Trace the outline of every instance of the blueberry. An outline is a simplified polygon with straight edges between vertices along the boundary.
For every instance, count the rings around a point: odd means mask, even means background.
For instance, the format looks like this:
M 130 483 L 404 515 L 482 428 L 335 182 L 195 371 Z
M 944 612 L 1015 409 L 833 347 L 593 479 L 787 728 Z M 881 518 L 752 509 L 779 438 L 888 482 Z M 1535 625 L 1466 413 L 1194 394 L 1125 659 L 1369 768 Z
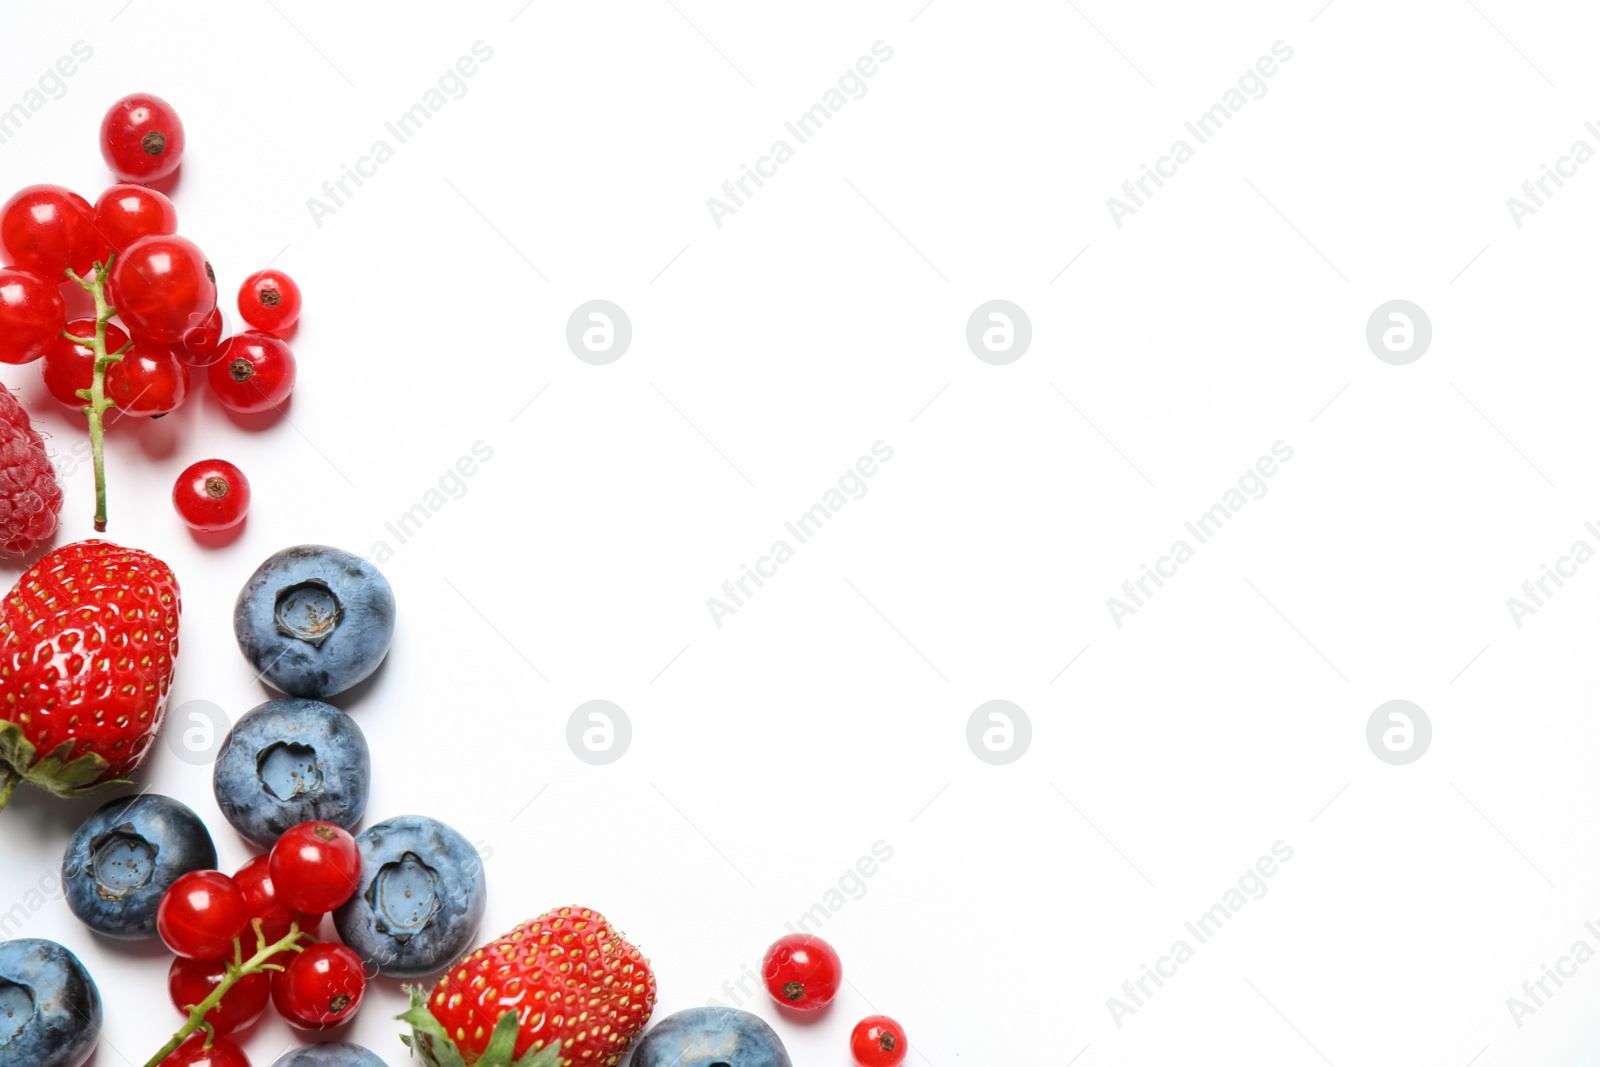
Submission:
M 0 942 L 0 1067 L 79 1067 L 90 1057 L 99 1039 L 102 1020 L 102 1000 L 92 979 L 75 954 L 51 940 L 26 938 Z
M 234 609 L 234 629 L 241 651 L 263 679 L 291 696 L 325 698 L 340 693 L 367 678 L 379 665 L 388 651 L 395 627 L 395 602 L 391 587 L 377 568 L 349 552 L 321 545 L 301 545 L 282 550 L 264 561 L 240 591 Z
M 162 895 L 180 876 L 191 871 L 215 869 L 218 857 L 210 834 L 195 812 L 179 801 L 154 793 L 110 801 L 87 819 L 73 835 L 63 858 L 61 873 L 67 904 L 80 921 L 97 932 L 119 939 L 148 939 L 156 936 L 156 912 Z
M 407 978 L 422 977 L 446 968 L 471 948 L 487 902 L 484 874 L 478 851 L 461 834 L 442 822 L 424 816 L 406 815 L 378 823 L 357 836 L 362 872 L 356 895 L 335 912 L 334 919 L 342 941 L 385 976 Z
M 386 1067 L 384 1061 L 374 1053 L 362 1046 L 348 1043 L 325 1043 L 302 1046 L 291 1050 L 275 1061 L 272 1067 Z
M 370 783 L 370 755 L 363 732 L 351 717 L 331 705 L 309 699 L 284 699 L 265 702 L 242 716 L 228 734 L 213 770 L 215 800 L 226 819 L 243 837 L 268 848 L 285 829 L 306 821 L 324 820 L 353 831 L 365 811 Z
M 767 1023 L 753 1014 L 735 1009 L 716 1007 L 697 1007 L 678 1012 L 660 1021 L 639 1041 L 632 1055 L 631 1067 L 791 1067 L 789 1056 L 777 1035 Z

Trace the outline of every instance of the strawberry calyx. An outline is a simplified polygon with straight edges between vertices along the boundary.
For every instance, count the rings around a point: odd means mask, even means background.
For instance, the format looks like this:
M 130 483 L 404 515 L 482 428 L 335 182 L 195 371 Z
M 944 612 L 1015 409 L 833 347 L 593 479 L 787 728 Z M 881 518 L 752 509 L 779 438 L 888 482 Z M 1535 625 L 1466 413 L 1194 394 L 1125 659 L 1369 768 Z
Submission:
M 411 1007 L 396 1019 L 411 1026 L 411 1036 L 402 1035 L 401 1040 L 429 1067 L 469 1067 L 460 1049 L 427 1005 L 428 991 L 420 986 L 406 986 L 411 998 Z M 470 1067 L 560 1067 L 561 1057 L 561 1042 L 550 1043 L 541 1048 L 531 1049 L 519 1058 L 513 1059 L 519 1028 L 517 1013 L 509 1010 L 502 1013 L 482 1054 L 471 1063 Z
M 132 783 L 126 778 L 103 779 L 110 767 L 109 762 L 97 753 L 87 753 L 73 757 L 74 741 L 64 741 L 42 757 L 17 722 L 0 721 L 0 771 L 8 776 L 0 788 L 0 811 L 22 779 L 63 798 L 87 796 Z

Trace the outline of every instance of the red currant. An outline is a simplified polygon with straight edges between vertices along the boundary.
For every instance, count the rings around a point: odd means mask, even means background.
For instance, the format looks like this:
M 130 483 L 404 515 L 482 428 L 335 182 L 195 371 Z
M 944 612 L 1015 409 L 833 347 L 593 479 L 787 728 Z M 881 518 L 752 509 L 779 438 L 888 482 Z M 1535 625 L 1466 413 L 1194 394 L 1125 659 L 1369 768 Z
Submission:
M 215 308 L 217 295 L 214 272 L 201 250 L 190 241 L 178 235 L 155 235 L 142 238 L 127 247 L 112 269 L 110 283 L 117 312 L 133 336 L 170 344 L 181 341 L 186 331 L 203 323 Z
M 69 266 L 82 274 L 87 272 L 96 260 L 103 262 L 109 257 L 110 246 L 94 227 L 92 209 L 84 198 L 58 185 L 33 185 L 20 190 L 0 208 L 0 245 L 10 256 L 16 267 L 57 283 L 64 281 L 63 273 Z
M 826 1007 L 837 993 L 842 977 L 842 963 L 833 948 L 820 938 L 801 934 L 791 934 L 780 939 L 769 948 L 764 959 L 764 977 L 769 993 L 778 1004 L 799 1011 L 814 1011 Z
M 232 955 L 235 941 L 247 927 L 249 917 L 243 894 L 230 877 L 218 871 L 193 871 L 180 876 L 165 892 L 157 909 L 157 930 L 162 940 L 176 955 L 198 959 L 214 959 Z
M 91 389 L 95 356 L 93 350 L 58 334 L 46 352 L 41 367 L 44 384 L 50 395 L 63 404 L 81 410 L 88 402 L 77 391 Z M 107 322 L 105 340 L 108 353 L 115 352 L 128 343 L 127 335 L 113 323 Z M 94 337 L 96 322 L 92 319 L 79 319 L 66 324 L 65 333 L 76 337 L 89 338 Z
M 909 1047 L 902 1027 L 891 1018 L 881 1015 L 874 1015 L 861 1020 L 854 1028 L 851 1035 L 851 1052 L 857 1067 L 899 1067 L 906 1058 Z
M 237 467 L 225 461 L 213 459 L 198 462 L 188 467 L 177 477 L 172 496 L 174 506 L 183 521 L 192 529 L 203 532 L 213 532 L 229 529 L 245 519 L 251 496 L 249 482 Z
M 299 287 L 288 275 L 280 271 L 269 269 L 250 275 L 242 285 L 238 297 L 238 306 L 242 318 L 252 329 L 279 335 L 288 331 L 296 322 L 301 311 L 302 299 Z
M 171 346 L 139 340 L 133 343 L 121 360 L 111 365 L 105 375 L 105 394 L 114 401 L 118 410 L 126 414 L 159 417 L 175 410 L 186 400 L 190 379 L 189 370 L 179 359 Z
M 294 959 L 283 972 L 275 973 L 271 983 L 272 1002 L 279 1014 L 293 1026 L 304 1029 L 323 1029 L 343 1024 L 354 1018 L 360 1006 L 366 983 L 363 962 L 354 951 L 343 945 L 323 942 L 309 946 Z
M 142 237 L 177 234 L 177 212 L 171 201 L 162 193 L 138 185 L 118 184 L 107 188 L 98 199 L 93 210 L 93 226 L 118 254 Z
M 268 334 L 252 331 L 230 337 L 219 356 L 207 369 L 207 379 L 212 391 L 225 408 L 241 413 L 257 413 L 275 409 L 291 394 L 296 378 L 296 363 L 291 349 L 285 342 Z
M 206 1014 L 205 1019 L 219 1034 L 231 1033 L 253 1024 L 264 1011 L 270 996 L 270 981 L 266 971 L 242 976 L 232 985 L 219 1003 Z M 227 976 L 230 959 L 203 960 L 179 957 L 174 959 L 169 969 L 168 988 L 172 1002 L 181 1014 L 187 1015 L 189 1008 L 206 999 Z
M 185 142 L 183 125 L 170 105 L 155 95 L 139 93 L 127 96 L 113 104 L 104 117 L 100 133 L 101 153 L 108 167 L 122 182 L 148 183 L 170 176 L 180 164 Z
M 295 911 L 278 899 L 270 872 L 269 856 L 261 855 L 253 858 L 235 873 L 234 879 L 244 894 L 252 919 L 262 919 L 262 936 L 267 945 L 278 942 L 288 935 L 291 925 L 298 924 L 300 931 L 310 933 L 316 930 L 322 919 L 321 914 L 309 915 Z
M 202 1031 L 194 1034 L 160 1061 L 159 1067 L 251 1067 L 249 1060 L 239 1046 L 226 1038 L 214 1038 L 209 1049 L 205 1047 L 206 1034 Z
M 359 850 L 353 837 L 338 825 L 325 822 L 306 822 L 290 828 L 281 835 L 269 853 L 270 875 L 277 894 L 284 904 L 303 912 L 316 913 L 330 911 L 346 902 L 356 891 L 361 871 Z
M 220 303 L 203 322 L 186 330 L 180 343 L 175 346 L 175 351 L 186 364 L 193 367 L 207 367 L 219 356 L 228 332 L 226 317 Z
M 44 281 L 32 274 L 13 269 L 0 269 L 0 362 L 15 364 L 28 363 L 42 356 L 50 347 L 65 325 L 65 306 L 56 285 Z

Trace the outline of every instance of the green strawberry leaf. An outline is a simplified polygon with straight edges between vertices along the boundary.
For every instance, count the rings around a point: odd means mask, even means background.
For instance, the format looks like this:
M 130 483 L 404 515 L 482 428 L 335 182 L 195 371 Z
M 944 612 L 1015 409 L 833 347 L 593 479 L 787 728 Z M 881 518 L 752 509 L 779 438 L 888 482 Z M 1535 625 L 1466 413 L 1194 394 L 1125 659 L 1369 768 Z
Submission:
M 58 796 L 66 798 L 90 795 L 131 783 L 126 779 L 101 780 L 111 765 L 97 753 L 88 753 L 73 759 L 74 742 L 66 740 L 42 758 L 20 724 L 0 721 L 0 758 L 29 782 Z
M 542 1049 L 531 1050 L 513 1064 L 512 1067 L 558 1067 L 562 1056 L 562 1042 L 556 1041 L 545 1045 Z
M 514 1048 L 519 1031 L 519 1025 L 516 1012 L 508 1010 L 501 1015 L 495 1026 L 485 1050 L 478 1061 L 478 1067 L 511 1067 Z
M 411 996 L 411 1007 L 396 1019 L 411 1025 L 413 1032 L 409 1039 L 403 1035 L 401 1039 L 431 1067 L 466 1067 L 457 1045 L 427 1007 L 427 991 L 421 986 L 407 986 L 407 990 Z

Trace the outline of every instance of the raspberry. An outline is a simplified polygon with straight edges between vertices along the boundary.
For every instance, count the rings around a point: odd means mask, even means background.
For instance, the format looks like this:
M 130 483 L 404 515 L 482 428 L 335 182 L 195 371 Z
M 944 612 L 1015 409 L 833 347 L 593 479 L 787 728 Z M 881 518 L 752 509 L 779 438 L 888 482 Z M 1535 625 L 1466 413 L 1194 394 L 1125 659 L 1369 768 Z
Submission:
M 57 528 L 63 494 L 39 433 L 32 427 L 30 418 L 14 394 L 0 384 L 0 552 L 20 556 L 52 536 Z

